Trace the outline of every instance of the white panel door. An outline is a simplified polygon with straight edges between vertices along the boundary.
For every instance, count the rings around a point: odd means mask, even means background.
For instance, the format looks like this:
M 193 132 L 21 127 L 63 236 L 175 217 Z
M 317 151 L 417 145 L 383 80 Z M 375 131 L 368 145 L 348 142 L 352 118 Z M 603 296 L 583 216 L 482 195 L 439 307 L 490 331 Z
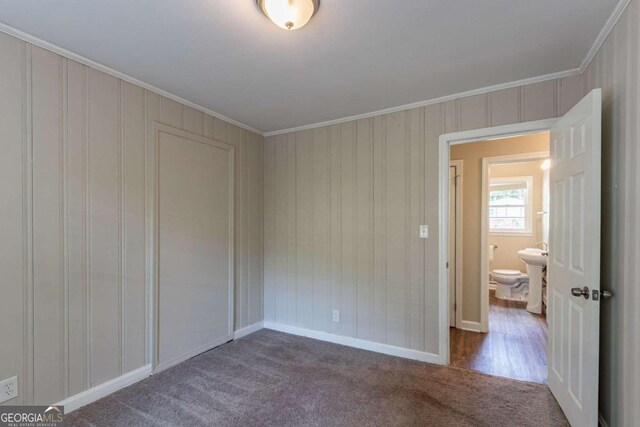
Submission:
M 163 369 L 230 340 L 232 335 L 233 251 L 233 173 L 234 153 L 232 146 L 162 125 L 156 125 L 155 163 L 156 167 L 155 188 L 157 268 L 156 299 L 157 319 L 156 370 Z
M 551 133 L 551 150 L 552 166 L 550 174 L 550 224 L 548 274 L 548 317 L 549 321 L 548 376 L 549 386 L 572 426 L 597 426 L 598 420 L 599 315 L 600 271 L 601 161 L 601 89 L 594 89 L 553 126 Z

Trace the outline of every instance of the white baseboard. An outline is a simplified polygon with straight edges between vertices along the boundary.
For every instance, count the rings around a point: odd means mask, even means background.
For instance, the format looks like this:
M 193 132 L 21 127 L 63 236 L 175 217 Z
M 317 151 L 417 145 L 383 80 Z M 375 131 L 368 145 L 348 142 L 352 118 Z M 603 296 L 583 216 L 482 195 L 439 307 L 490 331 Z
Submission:
M 269 322 L 264 322 L 264 328 L 315 339 L 319 340 L 376 352 L 435 364 L 442 364 L 440 356 L 436 354 L 425 352 L 384 344 L 343 336 L 292 326 Z
M 238 330 L 234 332 L 233 336 L 233 340 L 238 339 L 264 328 L 264 321 L 260 321 L 253 324 Z
M 481 325 L 479 322 L 468 321 L 462 320 L 461 324 L 460 329 L 468 331 L 479 332 L 483 331 L 482 330 Z
M 144 366 L 101 384 L 67 398 L 55 405 L 63 405 L 65 413 L 69 413 L 79 408 L 102 398 L 117 391 L 135 383 L 151 375 L 153 367 L 149 364 Z

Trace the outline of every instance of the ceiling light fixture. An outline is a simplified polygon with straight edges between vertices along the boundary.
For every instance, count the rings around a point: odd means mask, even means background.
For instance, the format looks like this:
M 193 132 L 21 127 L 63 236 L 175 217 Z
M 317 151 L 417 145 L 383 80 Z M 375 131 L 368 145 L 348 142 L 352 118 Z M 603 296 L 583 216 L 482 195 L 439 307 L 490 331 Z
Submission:
M 286 30 L 295 30 L 300 28 L 307 24 L 312 17 L 318 11 L 320 0 L 256 0 L 257 4 L 265 15 L 275 24 L 279 27 Z

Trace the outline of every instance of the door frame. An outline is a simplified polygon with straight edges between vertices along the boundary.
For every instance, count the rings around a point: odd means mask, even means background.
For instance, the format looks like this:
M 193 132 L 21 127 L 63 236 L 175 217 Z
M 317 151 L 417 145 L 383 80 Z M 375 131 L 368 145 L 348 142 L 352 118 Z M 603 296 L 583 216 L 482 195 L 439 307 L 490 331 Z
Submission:
M 534 121 L 444 134 L 439 137 L 439 242 L 438 265 L 439 289 L 439 357 L 441 364 L 446 365 L 450 364 L 449 337 L 449 302 L 448 271 L 447 267 L 449 234 L 448 230 L 449 176 L 450 146 L 485 140 L 497 139 L 542 132 L 549 131 L 552 125 L 557 122 L 557 118 Z M 488 305 L 488 293 L 480 299 L 486 299 Z M 486 313 L 487 321 L 488 325 L 488 313 Z
M 489 203 L 489 190 L 490 184 L 489 171 L 489 167 L 493 165 L 520 163 L 537 160 L 545 159 L 550 157 L 550 151 L 543 151 L 528 153 L 489 157 L 482 158 L 482 185 L 480 221 L 481 233 L 481 248 L 480 246 L 481 258 L 480 280 L 481 286 L 481 311 L 480 332 L 488 333 L 489 301 L 488 295 L 489 291 L 489 260 L 487 249 L 489 242 L 489 221 L 488 217 Z M 532 214 L 532 221 L 534 219 Z
M 229 307 L 227 339 L 222 342 L 214 342 L 207 348 L 198 349 L 198 354 L 222 344 L 233 337 L 234 327 L 235 251 L 235 146 L 193 133 L 158 122 L 152 120 L 150 132 L 146 142 L 146 183 L 145 190 L 146 202 L 145 206 L 147 223 L 146 234 L 146 251 L 147 309 L 147 363 L 151 364 L 153 373 L 159 372 L 184 360 L 176 360 L 168 364 L 159 365 L 159 278 L 158 274 L 159 268 L 159 232 L 158 155 L 158 145 L 160 133 L 167 133 L 175 136 L 210 145 L 226 150 L 230 159 L 229 166 L 229 221 L 230 226 L 229 235 L 229 281 L 228 286 L 229 296 L 228 301 Z M 196 355 L 192 353 L 189 357 Z
M 455 275 L 455 328 L 461 328 L 462 324 L 462 271 L 463 255 L 462 251 L 463 231 L 463 187 L 464 183 L 463 178 L 464 168 L 464 164 L 463 160 L 449 160 L 449 166 L 456 166 L 456 174 L 459 179 L 456 184 L 455 196 L 456 200 L 456 209 L 455 226 L 456 232 L 455 247 L 455 266 L 456 270 Z

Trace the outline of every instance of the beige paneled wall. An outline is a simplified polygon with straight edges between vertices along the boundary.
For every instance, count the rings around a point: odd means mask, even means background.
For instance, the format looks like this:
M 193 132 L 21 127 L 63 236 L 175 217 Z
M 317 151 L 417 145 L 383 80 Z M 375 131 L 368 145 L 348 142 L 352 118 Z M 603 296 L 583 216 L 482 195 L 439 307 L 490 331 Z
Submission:
M 602 303 L 600 407 L 604 420 L 611 426 L 631 426 L 640 418 L 640 408 L 634 400 L 640 393 L 640 370 L 636 361 L 640 350 L 640 262 L 640 198 L 636 196 L 640 187 L 640 158 L 638 125 L 640 106 L 638 95 L 640 7 L 637 0 L 632 1 L 583 75 L 474 96 L 405 112 L 356 121 L 356 161 L 347 163 L 346 168 L 355 168 L 356 242 L 356 286 L 349 278 L 351 260 L 344 255 L 342 238 L 352 239 L 351 222 L 339 214 L 341 207 L 333 194 L 344 189 L 340 179 L 344 166 L 334 147 L 336 136 L 341 136 L 347 123 L 265 139 L 265 320 L 347 335 L 383 343 L 392 342 L 419 350 L 436 352 L 438 336 L 437 235 L 438 214 L 437 171 L 437 140 L 442 133 L 555 117 L 565 113 L 592 88 L 603 87 L 603 177 L 602 286 L 613 290 L 616 297 Z M 431 232 L 430 240 L 415 241 L 419 217 L 406 208 L 417 200 L 402 191 L 392 197 L 401 204 L 389 207 L 388 191 L 398 189 L 399 168 L 406 166 L 407 161 L 397 163 L 398 153 L 393 154 L 394 162 L 387 159 L 390 149 L 407 154 L 407 135 L 392 128 L 394 123 L 407 124 L 409 113 L 423 117 L 423 156 L 418 158 L 418 170 L 424 174 L 423 196 L 418 199 Z M 289 224 L 300 210 L 293 188 L 300 183 L 292 172 L 297 168 L 314 189 L 312 203 L 311 254 L 293 256 L 301 238 Z M 401 213 L 412 232 L 400 237 L 400 249 L 419 247 L 424 255 L 424 270 L 410 280 L 397 283 L 398 272 L 405 274 L 417 265 L 413 258 L 390 256 L 387 241 L 397 239 L 399 224 L 388 225 L 390 208 L 394 222 Z M 312 175 L 296 160 L 296 143 L 300 139 L 311 141 Z M 425 284 L 420 290 L 425 297 L 410 299 L 424 318 L 416 320 L 408 312 L 407 297 L 415 279 Z M 356 317 L 356 330 L 331 323 L 332 308 L 342 309 L 342 318 Z M 302 299 L 311 306 L 312 322 L 296 316 Z M 406 326 L 419 330 L 424 342 L 412 342 Z M 356 292 L 355 303 L 343 304 L 342 296 Z M 312 289 L 311 298 L 299 283 L 309 283 Z M 388 282 L 386 272 L 392 268 L 394 284 Z M 404 319 L 404 332 L 397 329 L 398 319 Z M 398 304 L 398 289 L 405 304 Z M 311 266 L 309 270 L 299 268 L 300 263 Z
M 640 418 L 640 406 L 637 399 L 640 394 L 640 339 L 640 239 L 640 151 L 638 147 L 640 136 L 638 127 L 640 108 L 639 88 L 640 8 L 639 0 L 631 0 L 629 5 L 584 74 L 587 88 L 603 88 L 602 159 L 602 251 L 601 286 L 614 292 L 614 298 L 602 302 L 601 330 L 600 412 L 609 426 L 636 426 Z
M 147 303 L 145 261 L 145 142 L 153 120 L 235 145 L 236 149 L 236 247 L 235 330 L 262 320 L 262 137 L 169 99 L 1 33 L 0 32 L 0 186 L 4 201 L 0 213 L 0 281 L 0 311 L 4 314 L 0 326 L 0 379 L 19 375 L 20 397 L 6 404 L 37 402 L 43 404 L 56 402 L 147 364 Z
M 433 353 L 438 352 L 438 137 L 444 133 L 554 117 L 565 112 L 585 94 L 583 76 L 577 76 L 479 95 L 448 102 L 336 125 L 265 138 L 265 320 Z M 426 241 L 418 238 L 419 224 L 430 225 L 430 237 Z M 340 310 L 340 323 L 331 322 L 333 309 Z

